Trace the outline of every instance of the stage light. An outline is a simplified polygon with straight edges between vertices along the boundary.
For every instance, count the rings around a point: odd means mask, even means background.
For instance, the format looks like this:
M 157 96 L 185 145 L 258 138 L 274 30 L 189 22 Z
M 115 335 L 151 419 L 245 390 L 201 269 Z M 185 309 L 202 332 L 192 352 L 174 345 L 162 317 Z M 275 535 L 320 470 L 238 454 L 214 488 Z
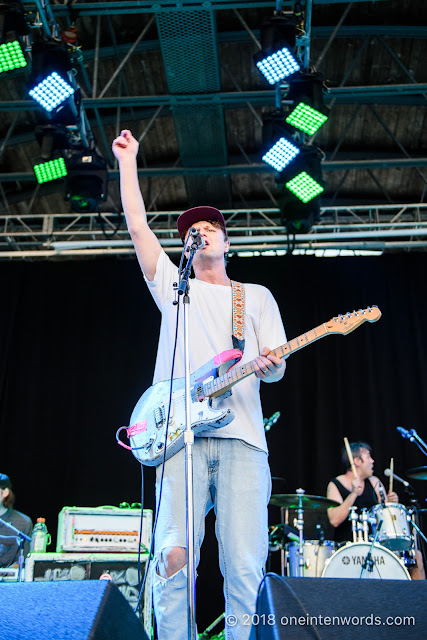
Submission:
M 46 111 L 50 112 L 57 107 L 74 93 L 74 88 L 69 85 L 60 75 L 54 72 L 35 85 L 29 92 L 29 95 L 43 107 Z
M 32 67 L 30 83 L 29 95 L 45 109 L 49 114 L 60 108 L 75 92 L 75 87 L 69 73 L 71 70 L 71 62 L 67 52 L 60 43 L 53 41 L 34 43 L 32 49 Z
M 261 159 L 271 166 L 277 171 L 281 171 L 292 162 L 292 161 L 300 152 L 299 148 L 282 136 Z
M 105 161 L 95 150 L 76 153 L 74 151 L 68 158 L 67 164 L 68 172 L 66 188 L 66 199 L 70 199 L 72 210 L 78 213 L 93 212 L 98 210 L 100 202 L 107 199 L 108 176 Z
M 300 146 L 292 139 L 292 131 L 290 127 L 286 125 L 283 114 L 279 112 L 268 115 L 263 118 L 263 148 L 265 152 L 262 157 L 262 160 L 271 166 L 277 171 L 280 172 L 286 168 L 297 157 L 300 152 Z
M 324 189 L 321 166 L 321 154 L 319 149 L 302 145 L 300 154 L 293 163 L 276 178 L 279 194 L 277 199 L 284 223 L 289 233 L 305 233 L 309 231 L 314 222 L 318 221 L 320 214 L 320 195 Z
M 34 165 L 33 169 L 35 173 L 37 181 L 40 184 L 62 178 L 67 175 L 67 170 L 64 158 L 61 157 L 42 163 Z
M 18 40 L 13 40 L 13 41 L 1 44 L 0 45 L 0 73 L 27 66 L 27 62 L 22 50 L 21 46 Z
M 18 0 L 6 1 L 0 3 L 0 73 L 9 71 L 27 66 L 27 61 L 23 52 L 18 36 L 24 35 L 28 35 L 30 31 L 30 27 L 26 20 L 22 3 Z
M 314 109 L 304 102 L 300 102 L 286 119 L 287 123 L 304 132 L 309 135 L 313 135 L 327 120 L 329 117 Z
M 291 76 L 300 70 L 301 66 L 299 61 L 295 54 L 296 36 L 296 26 L 295 19 L 279 15 L 271 18 L 260 26 L 261 51 L 254 55 L 254 61 L 257 67 L 270 84 L 274 84 L 282 80 Z
M 328 119 L 328 111 L 323 104 L 323 96 L 322 91 L 323 83 L 321 75 L 317 73 L 311 74 L 303 74 L 296 76 L 289 81 L 289 90 L 286 98 L 294 102 L 289 114 L 286 118 L 287 123 L 309 135 L 313 135 Z
M 282 171 L 277 181 L 284 186 L 297 198 L 302 202 L 306 203 L 312 200 L 321 194 L 324 190 L 321 163 L 321 157 L 319 149 L 308 146 L 302 146 L 300 154 L 289 169 Z
M 286 187 L 303 202 L 306 203 L 324 191 L 324 187 L 320 185 L 320 184 L 304 171 L 303 171 L 289 181 L 285 183 Z

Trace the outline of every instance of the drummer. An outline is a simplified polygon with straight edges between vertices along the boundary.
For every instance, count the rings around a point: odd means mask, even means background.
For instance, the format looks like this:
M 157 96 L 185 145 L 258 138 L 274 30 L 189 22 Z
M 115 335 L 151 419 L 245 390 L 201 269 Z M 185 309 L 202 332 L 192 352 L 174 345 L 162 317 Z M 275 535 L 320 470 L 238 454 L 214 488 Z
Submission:
M 351 442 L 350 448 L 357 476 L 354 475 L 346 449 L 343 447 L 341 459 L 346 472 L 332 479 L 327 486 L 327 497 L 339 503 L 339 506 L 329 508 L 327 512 L 330 523 L 335 529 L 335 543 L 352 541 L 351 523 L 349 517 L 351 507 L 355 506 L 360 510 L 364 508 L 370 509 L 380 502 L 398 503 L 399 499 L 397 494 L 393 491 L 386 494 L 385 488 L 380 479 L 373 475 L 374 460 L 372 456 L 372 449 L 366 442 Z M 417 566 L 410 569 L 411 579 L 425 579 L 425 575 L 421 553 L 417 549 L 416 554 Z

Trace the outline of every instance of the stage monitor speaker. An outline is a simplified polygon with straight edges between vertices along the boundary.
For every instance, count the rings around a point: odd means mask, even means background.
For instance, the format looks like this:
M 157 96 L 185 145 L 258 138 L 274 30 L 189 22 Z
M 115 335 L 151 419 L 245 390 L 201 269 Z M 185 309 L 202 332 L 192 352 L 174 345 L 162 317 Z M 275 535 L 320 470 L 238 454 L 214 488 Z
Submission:
M 31 582 L 0 584 L 0 640 L 148 640 L 141 622 L 117 587 L 109 580 L 85 581 Z
M 365 640 L 407 640 L 411 637 L 424 638 L 427 625 L 427 581 L 388 580 L 368 579 L 359 580 L 344 578 L 282 578 L 276 574 L 268 573 L 261 585 L 257 602 L 257 614 L 254 618 L 254 622 L 257 640 L 350 640 L 358 638 Z

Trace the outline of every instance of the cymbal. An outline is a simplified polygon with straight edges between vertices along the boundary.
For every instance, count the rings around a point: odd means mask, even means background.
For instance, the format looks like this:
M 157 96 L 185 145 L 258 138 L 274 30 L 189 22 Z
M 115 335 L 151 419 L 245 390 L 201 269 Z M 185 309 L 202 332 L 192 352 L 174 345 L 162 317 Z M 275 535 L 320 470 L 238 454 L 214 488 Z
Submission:
M 315 496 L 303 494 L 302 497 L 302 505 L 304 509 L 310 509 L 325 510 L 331 507 L 339 506 L 338 502 L 329 499 L 323 496 Z M 270 501 L 270 505 L 274 506 L 285 507 L 291 509 L 298 509 L 299 505 L 299 498 L 298 494 L 272 494 Z
M 427 480 L 427 466 L 419 466 L 421 467 L 417 467 L 407 470 L 405 473 L 405 475 L 411 478 L 416 479 L 423 480 Z

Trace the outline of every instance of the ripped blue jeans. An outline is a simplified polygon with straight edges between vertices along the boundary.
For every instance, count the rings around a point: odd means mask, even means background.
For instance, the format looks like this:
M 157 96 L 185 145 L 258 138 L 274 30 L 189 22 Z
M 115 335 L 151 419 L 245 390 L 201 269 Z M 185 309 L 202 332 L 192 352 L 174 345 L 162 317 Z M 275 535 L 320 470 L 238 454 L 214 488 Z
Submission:
M 271 491 L 271 477 L 266 453 L 237 439 L 197 437 L 193 449 L 194 523 L 195 531 L 194 536 L 196 567 L 200 557 L 200 547 L 204 538 L 206 514 L 213 508 L 216 516 L 215 530 L 218 543 L 220 569 L 224 579 L 225 612 L 230 624 L 226 624 L 226 640 L 248 640 L 251 630 L 251 617 L 255 613 L 257 590 L 263 576 L 263 569 L 268 555 L 268 519 L 267 508 Z M 185 454 L 183 448 L 166 462 L 161 502 L 155 539 L 155 557 L 153 583 L 153 599 L 159 640 L 187 640 L 187 573 L 185 567 L 166 580 L 157 574 L 156 567 L 160 554 L 168 547 L 186 547 L 185 464 Z M 157 470 L 156 497 L 158 501 L 161 465 Z

